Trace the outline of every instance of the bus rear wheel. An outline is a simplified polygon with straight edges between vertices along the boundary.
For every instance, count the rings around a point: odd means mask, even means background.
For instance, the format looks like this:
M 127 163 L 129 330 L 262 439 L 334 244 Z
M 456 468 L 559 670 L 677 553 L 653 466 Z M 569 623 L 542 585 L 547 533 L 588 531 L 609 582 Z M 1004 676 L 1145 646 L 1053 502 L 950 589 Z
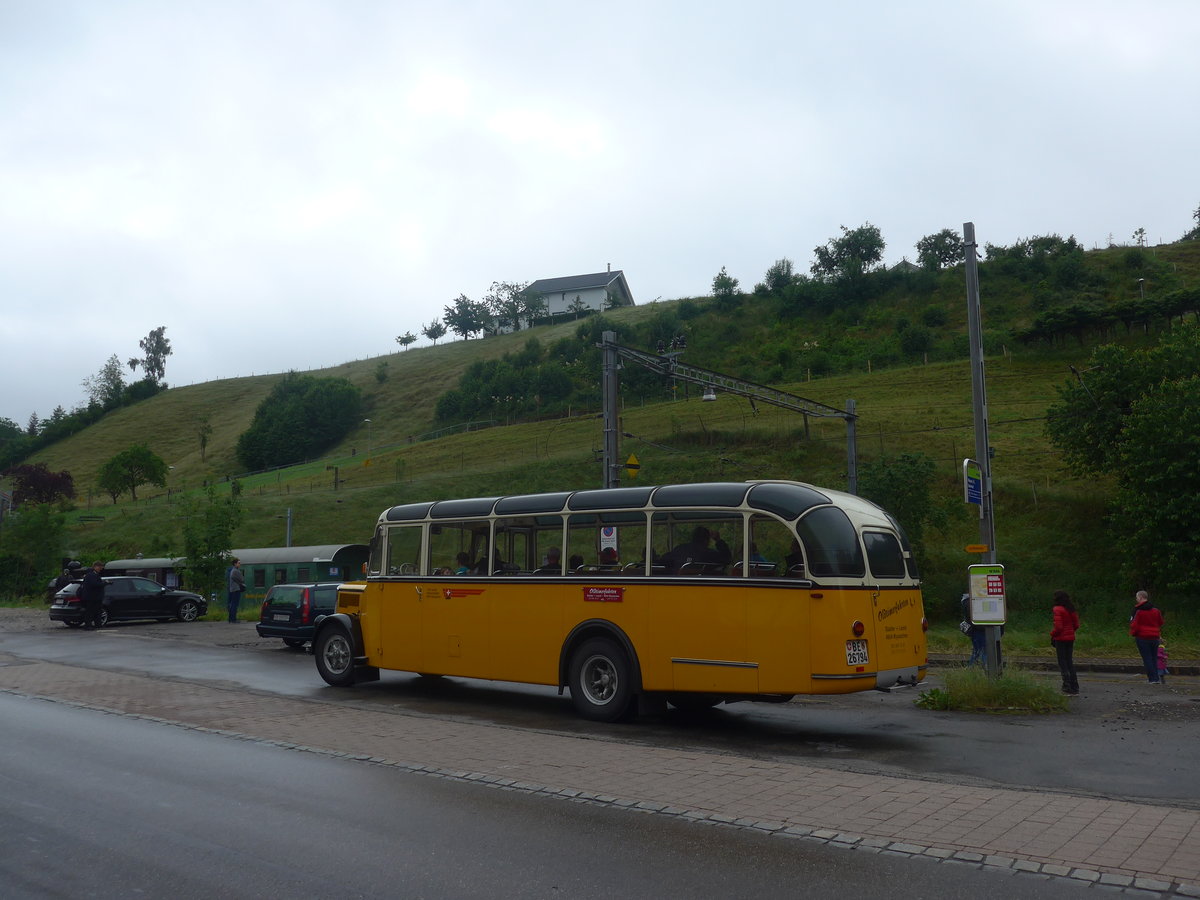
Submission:
M 342 628 L 332 627 L 321 632 L 316 641 L 314 652 L 317 667 L 320 675 L 329 685 L 342 687 L 351 686 L 355 683 L 354 672 L 354 653 L 349 635 Z
M 632 670 L 627 654 L 617 643 L 607 638 L 591 638 L 580 645 L 572 655 L 569 671 L 569 685 L 573 705 L 580 714 L 591 720 L 609 722 L 619 721 L 628 715 L 633 697 Z

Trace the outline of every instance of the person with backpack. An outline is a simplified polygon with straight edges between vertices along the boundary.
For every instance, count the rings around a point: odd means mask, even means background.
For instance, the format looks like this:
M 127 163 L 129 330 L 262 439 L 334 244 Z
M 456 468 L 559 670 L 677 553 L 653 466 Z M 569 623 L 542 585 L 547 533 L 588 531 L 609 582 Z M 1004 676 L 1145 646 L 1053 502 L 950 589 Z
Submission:
M 1135 597 L 1135 606 L 1130 619 L 1129 632 L 1134 639 L 1143 663 L 1150 684 L 1162 684 L 1158 671 L 1158 648 L 1161 642 L 1161 631 L 1164 619 L 1161 611 L 1154 606 L 1145 590 L 1139 590 Z

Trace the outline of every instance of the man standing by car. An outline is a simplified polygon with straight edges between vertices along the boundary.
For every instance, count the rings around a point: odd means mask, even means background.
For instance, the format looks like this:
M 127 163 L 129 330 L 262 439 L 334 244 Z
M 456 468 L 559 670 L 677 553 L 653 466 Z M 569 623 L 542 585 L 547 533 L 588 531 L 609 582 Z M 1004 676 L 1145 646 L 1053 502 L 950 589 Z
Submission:
M 227 606 L 229 623 L 236 623 L 241 600 L 245 586 L 245 578 L 240 566 L 240 559 L 234 558 L 228 573 L 228 602 Z
M 88 628 L 100 628 L 105 590 L 105 585 L 101 573 L 104 567 L 104 563 L 98 560 L 93 563 L 91 568 L 83 577 L 79 592 L 84 604 L 84 625 Z

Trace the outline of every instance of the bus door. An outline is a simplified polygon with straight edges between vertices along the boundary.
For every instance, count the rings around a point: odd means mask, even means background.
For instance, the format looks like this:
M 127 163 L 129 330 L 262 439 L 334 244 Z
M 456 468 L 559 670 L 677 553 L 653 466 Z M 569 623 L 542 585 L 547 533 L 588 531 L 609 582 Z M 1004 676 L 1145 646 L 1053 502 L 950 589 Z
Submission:
M 419 643 L 420 665 L 413 668 L 423 673 L 459 675 L 469 677 L 487 677 L 490 664 L 488 605 L 498 577 L 488 574 L 491 542 L 488 521 L 431 523 L 425 572 L 435 577 L 422 579 L 417 587 L 420 602 Z M 459 553 L 467 553 L 469 571 L 458 576 L 456 561 Z

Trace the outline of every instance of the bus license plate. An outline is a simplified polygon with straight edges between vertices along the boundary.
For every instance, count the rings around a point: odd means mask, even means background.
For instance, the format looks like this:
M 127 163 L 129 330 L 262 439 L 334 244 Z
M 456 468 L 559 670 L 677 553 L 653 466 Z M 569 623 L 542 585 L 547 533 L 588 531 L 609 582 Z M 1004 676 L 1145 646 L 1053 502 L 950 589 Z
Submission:
M 855 666 L 860 665 L 865 665 L 869 663 L 868 648 L 868 642 L 865 640 L 848 640 L 846 643 L 846 657 L 847 665 Z

